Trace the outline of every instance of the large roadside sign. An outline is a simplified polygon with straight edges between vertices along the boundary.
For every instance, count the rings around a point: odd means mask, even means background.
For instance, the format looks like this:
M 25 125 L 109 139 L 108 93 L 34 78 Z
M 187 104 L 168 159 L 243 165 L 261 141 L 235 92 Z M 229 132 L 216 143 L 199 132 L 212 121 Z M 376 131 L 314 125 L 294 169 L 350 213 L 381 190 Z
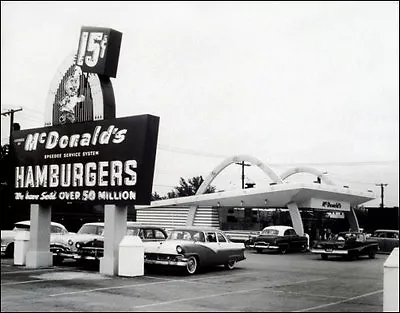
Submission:
M 139 115 L 129 117 L 71 124 L 17 131 L 14 132 L 12 146 L 16 162 L 15 167 L 14 200 L 24 202 L 54 204 L 62 202 L 116 204 L 120 203 L 141 204 L 149 204 L 152 190 L 159 123 L 159 117 L 151 115 Z

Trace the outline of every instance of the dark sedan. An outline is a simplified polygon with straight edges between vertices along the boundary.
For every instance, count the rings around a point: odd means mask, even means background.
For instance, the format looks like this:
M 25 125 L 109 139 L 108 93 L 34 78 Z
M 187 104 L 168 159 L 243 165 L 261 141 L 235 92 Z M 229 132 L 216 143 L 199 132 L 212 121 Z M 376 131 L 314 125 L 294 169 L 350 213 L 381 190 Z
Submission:
M 379 229 L 377 229 L 370 238 L 376 240 L 378 243 L 379 248 L 379 252 L 387 253 L 391 253 L 392 251 L 395 247 L 399 247 L 399 230 Z
M 307 250 L 308 240 L 306 236 L 299 236 L 293 228 L 289 226 L 280 226 L 269 226 L 264 228 L 260 235 L 256 237 L 253 241 L 249 243 L 248 247 L 253 248 L 259 253 L 265 250 L 277 251 L 283 254 L 289 251 L 299 251 L 304 252 Z
M 328 256 L 342 256 L 342 257 L 354 260 L 360 256 L 366 255 L 370 258 L 374 258 L 376 253 L 378 250 L 378 242 L 372 239 L 368 238 L 365 233 L 359 232 L 342 232 L 335 236 L 332 240 L 315 241 L 311 250 L 310 251 L 311 253 L 320 254 L 321 258 L 325 260 L 328 259 Z

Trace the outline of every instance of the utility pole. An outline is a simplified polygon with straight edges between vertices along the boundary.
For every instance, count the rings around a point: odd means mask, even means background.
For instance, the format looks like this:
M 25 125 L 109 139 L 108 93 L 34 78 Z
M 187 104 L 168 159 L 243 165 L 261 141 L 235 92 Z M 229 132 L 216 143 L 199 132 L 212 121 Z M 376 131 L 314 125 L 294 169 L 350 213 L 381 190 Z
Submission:
M 242 189 L 245 189 L 245 185 L 244 180 L 245 179 L 244 168 L 246 166 L 251 166 L 251 164 L 245 164 L 245 162 L 243 161 L 241 162 L 237 162 L 234 164 L 241 165 L 242 167 Z
M 22 108 L 18 108 L 20 109 L 10 109 L 9 111 L 1 113 L 2 116 L 10 115 L 10 128 L 9 143 L 11 146 L 12 141 L 11 140 L 12 133 L 14 129 L 14 113 L 17 112 L 22 111 Z
M 376 184 L 376 186 L 380 186 L 381 188 L 381 203 L 380 207 L 383 208 L 384 206 L 384 187 L 385 187 L 389 184 L 380 183 L 382 184 Z

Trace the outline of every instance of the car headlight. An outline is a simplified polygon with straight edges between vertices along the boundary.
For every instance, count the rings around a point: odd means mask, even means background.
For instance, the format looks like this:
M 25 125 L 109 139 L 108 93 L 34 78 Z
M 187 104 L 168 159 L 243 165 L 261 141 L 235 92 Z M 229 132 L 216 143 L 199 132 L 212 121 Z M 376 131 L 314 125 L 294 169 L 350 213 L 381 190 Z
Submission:
M 183 252 L 183 248 L 181 246 L 177 246 L 176 249 L 177 253 L 182 254 Z
M 75 245 L 78 250 L 81 246 L 81 243 L 77 242 Z
M 73 240 L 69 239 L 68 242 L 68 243 L 71 247 L 73 244 Z

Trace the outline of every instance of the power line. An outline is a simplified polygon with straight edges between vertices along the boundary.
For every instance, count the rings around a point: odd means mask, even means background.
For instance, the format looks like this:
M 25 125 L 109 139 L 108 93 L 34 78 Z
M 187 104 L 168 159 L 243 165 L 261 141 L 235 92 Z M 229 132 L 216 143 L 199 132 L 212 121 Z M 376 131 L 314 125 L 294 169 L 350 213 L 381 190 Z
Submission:
M 244 167 L 247 166 L 251 166 L 251 164 L 245 164 L 245 162 L 243 161 L 241 162 L 237 162 L 234 164 L 241 165 L 242 167 L 242 177 L 241 175 L 242 181 L 242 189 L 245 189 L 244 178 L 245 180 Z
M 364 161 L 342 162 L 324 162 L 318 163 L 314 162 L 288 163 L 270 163 L 264 162 L 269 166 L 277 166 L 275 167 L 282 166 L 351 166 L 374 165 L 382 165 L 387 164 L 398 163 L 398 160 L 385 160 L 383 161 Z M 214 154 L 201 152 L 193 150 L 170 146 L 166 145 L 158 144 L 157 149 L 164 150 L 178 153 L 215 158 L 228 158 L 228 155 Z
M 15 126 L 14 123 L 14 113 L 21 111 L 22 111 L 22 108 L 21 108 L 14 110 L 15 109 L 10 109 L 9 111 L 1 113 L 2 116 L 5 116 L 10 115 L 10 128 L 9 143 L 11 146 L 12 134 L 13 130 L 18 128 L 19 130 L 19 124 L 15 123 Z

